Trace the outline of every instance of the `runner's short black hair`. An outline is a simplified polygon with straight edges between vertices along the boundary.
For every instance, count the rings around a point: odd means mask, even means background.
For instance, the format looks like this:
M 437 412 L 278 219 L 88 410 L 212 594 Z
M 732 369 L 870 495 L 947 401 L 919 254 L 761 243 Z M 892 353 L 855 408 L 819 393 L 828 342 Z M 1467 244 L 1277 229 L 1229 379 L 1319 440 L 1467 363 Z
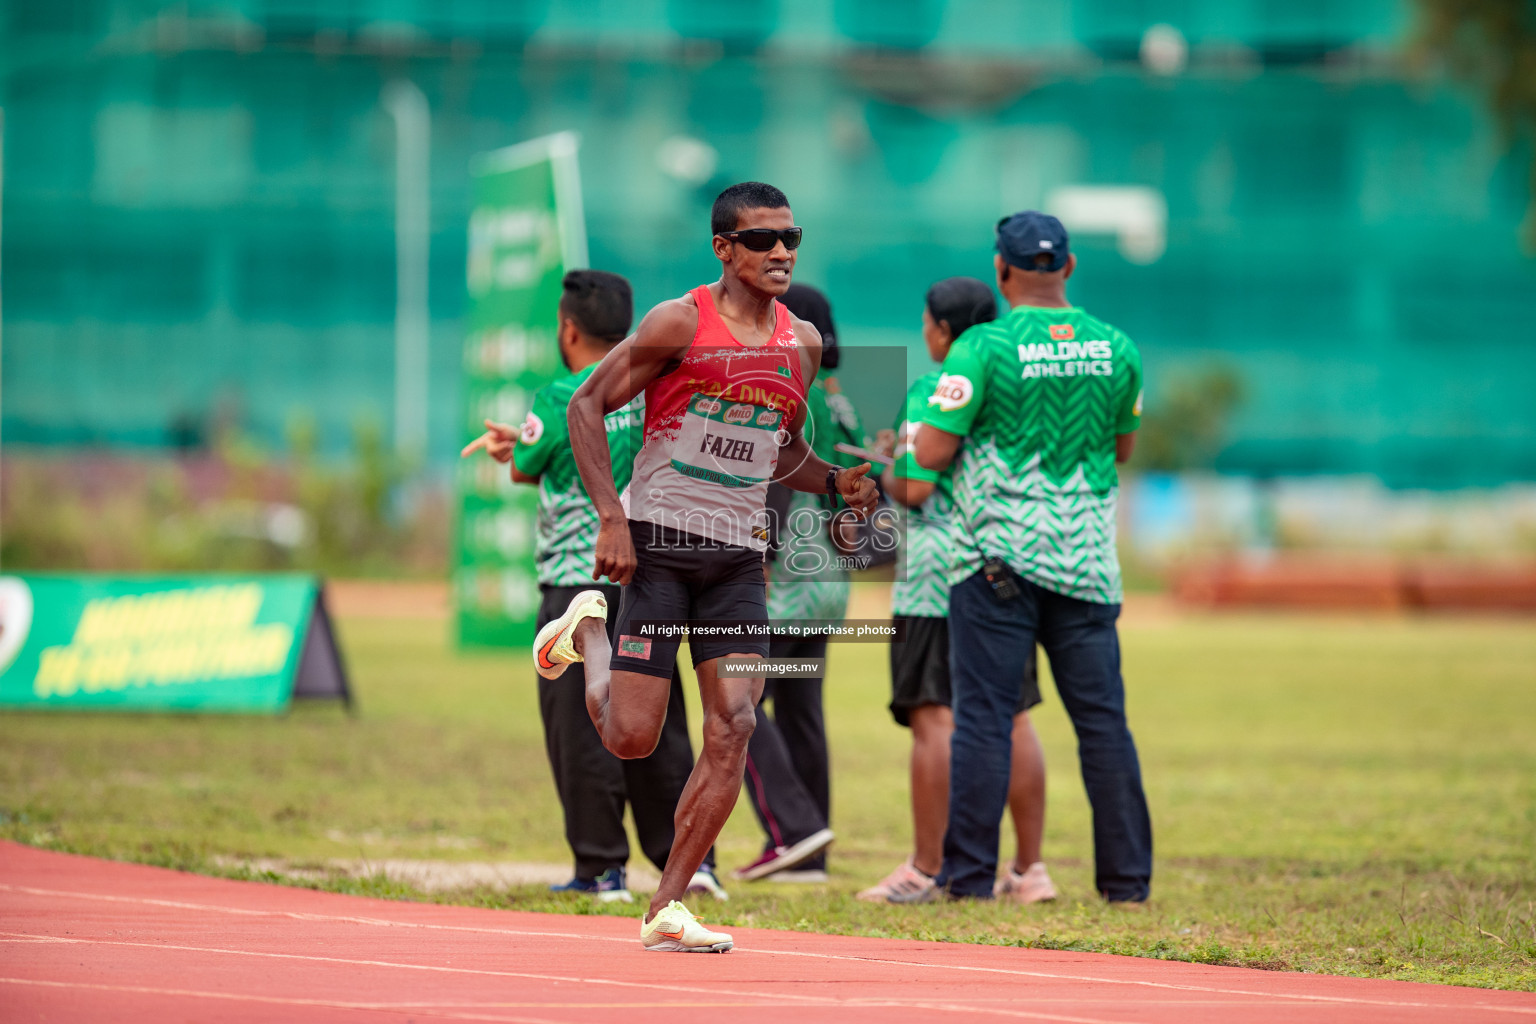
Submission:
M 760 182 L 743 182 L 731 186 L 720 193 L 713 204 L 711 216 L 711 234 L 719 234 L 736 230 L 738 226 L 740 213 L 745 210 L 757 208 L 776 209 L 789 207 L 789 203 L 784 193 L 776 187 Z
M 957 338 L 972 326 L 994 320 L 997 314 L 996 300 L 991 287 L 980 280 L 972 277 L 958 276 L 942 280 L 931 286 L 926 295 L 925 301 L 929 314 L 935 322 L 947 322 L 953 338 Z
M 563 277 L 563 294 L 559 304 L 560 315 L 571 319 L 583 333 L 611 344 L 621 341 L 629 332 L 633 317 L 633 300 L 631 284 L 621 275 L 598 270 L 580 269 L 570 271 Z

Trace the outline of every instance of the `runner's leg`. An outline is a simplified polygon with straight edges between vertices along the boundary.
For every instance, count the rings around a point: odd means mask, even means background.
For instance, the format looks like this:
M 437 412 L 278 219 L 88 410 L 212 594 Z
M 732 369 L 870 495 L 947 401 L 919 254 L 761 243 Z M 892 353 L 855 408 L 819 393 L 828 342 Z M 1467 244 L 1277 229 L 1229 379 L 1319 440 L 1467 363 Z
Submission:
M 748 743 L 755 726 L 755 710 L 764 682 L 763 678 L 718 677 L 719 657 L 696 665 L 703 711 L 703 747 L 676 810 L 674 843 L 668 863 L 646 915 L 646 920 L 673 900 L 682 900 L 690 879 L 717 838 L 733 808 L 741 788 Z M 622 678 L 634 673 L 616 673 L 615 691 L 622 689 Z M 753 653 L 739 657 L 762 657 Z
M 605 747 L 620 758 L 628 759 L 646 757 L 657 747 L 666 718 L 670 686 L 670 678 L 628 671 L 610 672 L 610 643 L 603 623 L 593 617 L 579 622 L 573 637 L 573 646 L 583 657 L 588 711 Z
M 646 758 L 619 761 L 640 847 L 660 871 L 665 868 L 675 836 L 674 813 L 694 764 L 681 677 L 675 666 L 669 688 L 668 711 L 658 747 Z

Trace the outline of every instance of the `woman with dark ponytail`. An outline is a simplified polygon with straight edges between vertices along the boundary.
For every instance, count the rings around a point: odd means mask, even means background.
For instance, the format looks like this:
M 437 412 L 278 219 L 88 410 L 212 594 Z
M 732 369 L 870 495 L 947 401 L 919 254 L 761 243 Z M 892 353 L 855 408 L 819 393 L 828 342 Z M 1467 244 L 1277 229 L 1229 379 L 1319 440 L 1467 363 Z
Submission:
M 948 622 L 949 586 L 946 571 L 953 552 L 951 471 L 935 472 L 920 468 L 911 452 L 917 429 L 943 375 L 937 368 L 915 382 L 909 390 L 895 429 L 894 466 L 884 471 L 882 486 L 895 500 L 909 507 L 903 540 L 905 573 L 892 587 L 892 616 L 904 625 L 904 641 L 891 644 L 892 714 L 897 722 L 912 729 L 911 794 L 914 824 L 913 855 L 878 884 L 857 894 L 862 900 L 904 903 L 936 899 L 948 816 L 950 740 L 953 729 Z M 1040 856 L 1045 797 L 1043 755 L 1026 710 L 1040 701 L 1033 650 L 1021 675 L 1014 724 L 1009 806 L 1019 844 L 1015 861 L 996 887 L 998 897 L 1028 904 L 1057 896 Z M 942 363 L 955 339 L 973 326 L 996 319 L 997 305 L 991 286 L 973 277 L 952 277 L 933 284 L 927 292 L 923 314 L 923 336 L 932 360 Z
M 951 343 L 973 325 L 995 320 L 997 312 L 996 298 L 990 286 L 976 278 L 960 276 L 944 279 L 930 286 L 925 298 L 924 338 L 932 358 L 937 362 L 941 362 Z

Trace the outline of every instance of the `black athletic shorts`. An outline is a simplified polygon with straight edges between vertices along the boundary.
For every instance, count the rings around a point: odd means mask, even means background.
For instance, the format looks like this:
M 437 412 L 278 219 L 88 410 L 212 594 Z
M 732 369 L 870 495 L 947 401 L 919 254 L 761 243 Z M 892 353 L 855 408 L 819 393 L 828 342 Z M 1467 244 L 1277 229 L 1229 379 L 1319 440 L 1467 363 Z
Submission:
M 612 669 L 670 678 L 681 638 L 641 636 L 633 623 L 654 620 L 725 620 L 750 624 L 768 623 L 762 553 L 749 548 L 727 545 L 655 524 L 631 520 L 629 526 L 638 562 L 631 583 L 623 588 L 616 624 Z M 731 654 L 769 655 L 768 638 L 689 639 L 693 665 Z
M 896 723 L 910 727 L 910 711 L 924 705 L 952 706 L 952 696 L 949 657 L 950 649 L 947 617 L 893 616 L 893 621 L 905 623 L 904 641 L 890 644 L 891 672 L 893 696 L 889 707 Z M 1039 687 L 1036 650 L 1032 648 L 1022 668 L 1019 697 L 1014 714 L 1027 710 L 1042 702 Z

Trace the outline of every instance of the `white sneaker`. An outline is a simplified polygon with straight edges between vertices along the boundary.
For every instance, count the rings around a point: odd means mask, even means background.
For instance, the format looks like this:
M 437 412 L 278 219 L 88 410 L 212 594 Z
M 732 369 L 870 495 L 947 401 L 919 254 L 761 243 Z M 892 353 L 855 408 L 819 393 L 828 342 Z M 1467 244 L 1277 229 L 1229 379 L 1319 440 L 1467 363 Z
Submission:
M 923 873 L 915 867 L 910 857 L 877 884 L 856 894 L 856 899 L 867 902 L 920 903 L 932 902 L 937 899 L 939 892 L 934 878 Z
M 700 952 L 725 952 L 733 949 L 733 940 L 729 934 L 710 931 L 681 903 L 674 900 L 655 915 L 649 923 L 642 923 L 641 932 L 642 945 L 649 951 Z
M 709 868 L 701 866 L 692 876 L 686 890 L 686 894 L 708 894 L 718 901 L 729 901 L 729 895 Z
M 1022 873 L 1017 872 L 1010 863 L 1007 874 L 998 880 L 994 888 L 995 897 L 1023 904 L 1050 901 L 1056 899 L 1058 895 L 1043 862 L 1034 862 Z
M 606 600 L 598 590 L 586 590 L 578 593 L 573 597 L 564 614 L 548 623 L 538 632 L 532 649 L 536 670 L 543 678 L 554 679 L 561 675 L 569 664 L 584 661 L 582 655 L 575 650 L 573 643 L 575 629 L 582 619 L 590 617 L 606 622 Z

